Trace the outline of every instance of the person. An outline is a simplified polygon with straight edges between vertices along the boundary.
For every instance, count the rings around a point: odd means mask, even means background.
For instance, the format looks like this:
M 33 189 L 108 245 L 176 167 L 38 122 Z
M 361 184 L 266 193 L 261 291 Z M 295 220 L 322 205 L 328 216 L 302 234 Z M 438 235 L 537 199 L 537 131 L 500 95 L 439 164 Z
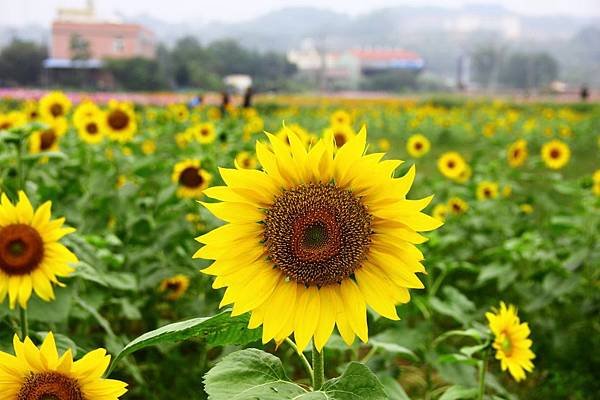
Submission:
M 587 86 L 585 85 L 583 85 L 580 90 L 580 97 L 583 102 L 587 101 L 589 97 L 589 90 Z
M 249 86 L 246 90 L 243 101 L 243 108 L 251 108 L 252 106 L 252 99 L 253 95 L 254 95 L 252 86 Z
M 228 92 L 226 91 L 224 91 L 221 93 L 222 97 L 222 102 L 220 108 L 222 117 L 223 116 L 224 116 L 227 111 L 228 108 L 230 103 L 230 96 Z
M 203 97 L 202 94 L 198 94 L 192 98 L 188 103 L 188 106 L 190 109 L 198 106 L 202 105 L 203 101 Z

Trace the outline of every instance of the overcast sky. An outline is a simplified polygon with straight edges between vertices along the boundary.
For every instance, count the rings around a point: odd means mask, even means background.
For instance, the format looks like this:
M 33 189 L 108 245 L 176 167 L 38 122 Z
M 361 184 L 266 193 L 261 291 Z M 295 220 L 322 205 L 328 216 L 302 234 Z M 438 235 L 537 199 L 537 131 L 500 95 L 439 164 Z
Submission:
M 580 16 L 600 16 L 600 0 L 396 0 L 95 0 L 95 4 L 98 14 L 104 18 L 120 14 L 128 16 L 147 14 L 170 22 L 191 21 L 195 19 L 202 22 L 213 20 L 228 21 L 237 21 L 252 18 L 267 12 L 289 6 L 311 6 L 329 9 L 354 15 L 378 8 L 397 5 L 433 5 L 455 7 L 471 3 L 500 4 L 511 10 L 524 14 L 535 15 L 564 14 Z M 20 25 L 26 23 L 49 24 L 55 14 L 56 7 L 77 7 L 85 5 L 85 0 L 0 0 L 0 25 Z

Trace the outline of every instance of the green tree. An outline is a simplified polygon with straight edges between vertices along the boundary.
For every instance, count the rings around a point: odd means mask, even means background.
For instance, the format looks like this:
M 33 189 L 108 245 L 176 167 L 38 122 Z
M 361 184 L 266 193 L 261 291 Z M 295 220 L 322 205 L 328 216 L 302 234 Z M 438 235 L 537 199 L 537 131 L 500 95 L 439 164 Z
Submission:
M 24 85 L 34 85 L 39 83 L 42 70 L 42 61 L 47 58 L 47 51 L 46 47 L 34 42 L 26 41 L 15 39 L 0 52 L 0 82 L 13 83 Z
M 471 62 L 473 81 L 485 88 L 490 88 L 496 83 L 503 57 L 503 49 L 498 46 L 493 45 L 488 45 L 481 46 L 474 51 L 471 56 Z
M 113 76 L 120 87 L 129 90 L 157 90 L 166 88 L 168 85 L 166 77 L 161 72 L 159 64 L 156 60 L 152 60 L 140 57 L 128 59 L 109 59 L 105 60 L 105 67 Z
M 558 64 L 556 60 L 547 53 L 528 54 L 522 53 L 513 53 L 501 67 L 500 72 L 500 82 L 504 85 L 508 87 L 523 89 L 539 88 L 547 85 L 558 77 Z

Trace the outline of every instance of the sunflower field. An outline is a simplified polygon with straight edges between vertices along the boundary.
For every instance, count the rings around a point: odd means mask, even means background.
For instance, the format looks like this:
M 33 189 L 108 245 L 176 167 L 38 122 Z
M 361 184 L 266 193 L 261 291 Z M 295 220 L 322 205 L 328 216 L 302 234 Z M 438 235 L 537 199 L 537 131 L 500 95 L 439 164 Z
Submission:
M 0 400 L 233 399 L 375 400 L 380 399 L 591 399 L 600 397 L 600 290 L 600 105 L 587 104 L 517 103 L 453 98 L 421 100 L 380 99 L 360 100 L 283 96 L 258 98 L 254 107 L 173 104 L 166 106 L 140 105 L 114 100 L 105 104 L 86 100 L 76 104 L 62 92 L 51 92 L 36 100 L 0 100 Z

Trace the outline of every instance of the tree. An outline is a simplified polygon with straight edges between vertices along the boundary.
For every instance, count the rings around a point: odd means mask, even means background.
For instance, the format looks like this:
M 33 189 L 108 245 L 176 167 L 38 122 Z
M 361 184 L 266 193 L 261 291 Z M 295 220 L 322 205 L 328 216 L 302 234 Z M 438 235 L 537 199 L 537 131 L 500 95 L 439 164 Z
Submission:
M 129 90 L 157 90 L 167 88 L 167 81 L 165 76 L 160 73 L 160 68 L 157 61 L 139 57 L 128 59 L 109 59 L 105 60 L 105 67 L 113 76 L 121 88 Z
M 34 42 L 26 41 L 15 39 L 6 47 L 0 53 L 0 82 L 14 83 L 22 85 L 34 85 L 39 83 L 42 70 L 42 66 L 43 60 L 47 58 L 47 51 L 46 47 Z
M 504 50 L 496 45 L 489 45 L 481 46 L 474 51 L 471 56 L 471 61 L 473 80 L 482 86 L 482 87 L 489 88 L 495 85 L 498 77 L 500 65 L 502 64 Z
M 538 88 L 546 86 L 558 77 L 558 64 L 556 60 L 547 53 L 528 54 L 522 53 L 513 53 L 501 67 L 500 74 L 500 80 L 503 85 L 514 88 L 525 89 Z

